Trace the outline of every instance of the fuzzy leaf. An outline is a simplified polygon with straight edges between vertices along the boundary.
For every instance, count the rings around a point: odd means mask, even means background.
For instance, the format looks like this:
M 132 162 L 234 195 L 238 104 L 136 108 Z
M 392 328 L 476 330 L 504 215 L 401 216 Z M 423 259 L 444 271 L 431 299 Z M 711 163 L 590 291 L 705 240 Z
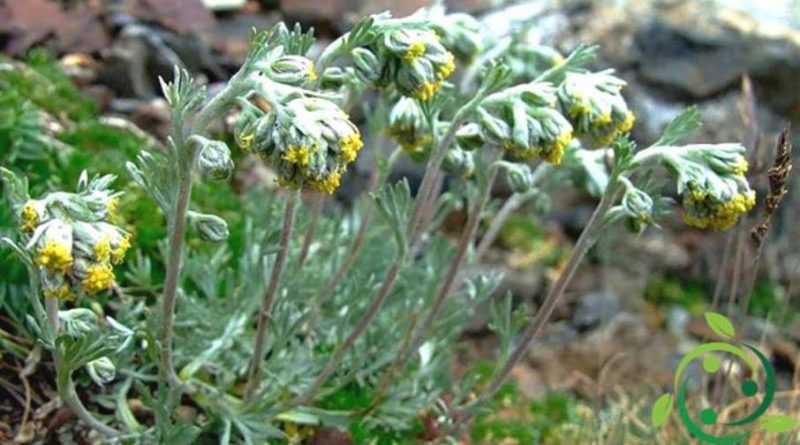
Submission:
M 669 146 L 680 142 L 690 135 L 702 125 L 700 114 L 696 106 L 688 107 L 677 116 L 668 124 L 659 140 L 654 143 L 653 146 Z
M 712 312 L 706 312 L 704 315 L 709 328 L 717 335 L 723 338 L 728 339 L 732 338 L 735 334 L 735 330 L 732 323 L 724 316 L 718 313 Z
M 13 207 L 17 207 L 21 206 L 29 199 L 28 182 L 26 177 L 20 177 L 10 170 L 0 167 L 0 178 L 2 181 L 7 196 Z
M 556 84 L 560 83 L 568 72 L 579 70 L 594 61 L 596 58 L 598 47 L 593 45 L 579 45 L 576 49 L 571 52 L 564 62 L 551 68 L 540 75 L 535 81 L 547 81 Z
M 651 425 L 658 427 L 665 423 L 672 411 L 673 407 L 673 398 L 670 393 L 666 393 L 658 398 L 653 405 L 651 412 Z
M 407 180 L 403 179 L 395 184 L 389 184 L 373 196 L 378 209 L 386 222 L 393 230 L 398 247 L 402 250 L 406 248 L 405 229 L 408 221 L 411 205 L 410 189 Z

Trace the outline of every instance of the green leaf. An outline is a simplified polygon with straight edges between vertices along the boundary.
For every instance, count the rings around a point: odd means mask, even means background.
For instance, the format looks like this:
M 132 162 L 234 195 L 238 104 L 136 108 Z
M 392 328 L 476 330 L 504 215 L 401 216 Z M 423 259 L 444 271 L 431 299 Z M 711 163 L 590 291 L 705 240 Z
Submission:
M 651 424 L 655 427 L 659 427 L 665 423 L 672 411 L 673 407 L 673 398 L 670 393 L 666 393 L 658 398 L 653 405 L 651 412 Z
M 0 167 L 0 178 L 4 187 L 6 196 L 7 196 L 13 207 L 20 207 L 30 198 L 28 188 L 29 188 L 27 178 L 18 176 L 12 171 L 2 167 Z
M 159 79 L 163 94 L 166 100 L 172 109 L 180 113 L 187 114 L 194 112 L 202 106 L 205 100 L 206 94 L 206 87 L 198 84 L 188 71 L 175 66 L 173 73 L 173 78 L 171 82 L 166 82 L 161 76 Z
M 776 414 L 774 415 L 769 415 L 763 418 L 760 423 L 760 428 L 768 432 L 779 433 L 788 431 L 794 428 L 797 422 L 795 418 L 790 416 L 784 415 Z
M 392 229 L 399 249 L 403 250 L 407 248 L 406 243 L 405 231 L 410 214 L 411 204 L 410 189 L 407 181 L 405 178 L 395 184 L 389 184 L 372 196 L 381 215 L 385 221 Z
M 569 56 L 565 59 L 563 63 L 557 65 L 547 70 L 538 77 L 535 81 L 546 81 L 558 84 L 563 80 L 568 72 L 581 70 L 596 59 L 598 47 L 594 45 L 588 45 L 582 44 L 572 51 Z
M 704 315 L 709 328 L 717 335 L 725 339 L 729 339 L 735 336 L 735 331 L 732 323 L 724 316 L 715 312 L 706 312 Z
M 654 143 L 653 146 L 668 146 L 676 144 L 690 135 L 702 125 L 700 114 L 696 106 L 688 107 L 677 116 L 668 124 L 659 140 Z

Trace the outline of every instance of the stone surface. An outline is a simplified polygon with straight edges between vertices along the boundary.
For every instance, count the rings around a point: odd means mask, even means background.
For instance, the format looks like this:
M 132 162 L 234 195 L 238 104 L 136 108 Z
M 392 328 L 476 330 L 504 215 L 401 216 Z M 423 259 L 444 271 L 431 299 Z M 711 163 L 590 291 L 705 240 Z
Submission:
M 621 311 L 606 323 L 584 334 L 568 335 L 569 330 L 559 323 L 549 325 L 539 339 L 532 344 L 528 356 L 528 363 L 540 374 L 545 385 L 558 389 L 572 389 L 591 397 L 605 393 L 620 384 L 633 391 L 632 382 L 642 385 L 642 389 L 652 383 L 668 386 L 671 376 L 671 355 L 674 350 L 674 340 L 668 335 L 649 326 L 641 314 Z
M 572 326 L 579 331 L 584 331 L 595 328 L 612 319 L 619 310 L 619 298 L 616 294 L 603 290 L 589 293 L 580 298 L 571 320 Z

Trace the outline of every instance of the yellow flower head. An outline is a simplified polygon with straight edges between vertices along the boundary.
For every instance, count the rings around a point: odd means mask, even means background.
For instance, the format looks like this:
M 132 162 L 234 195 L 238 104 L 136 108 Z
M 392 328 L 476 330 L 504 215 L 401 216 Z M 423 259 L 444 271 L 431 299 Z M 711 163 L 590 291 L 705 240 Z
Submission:
M 126 252 L 130 249 L 131 245 L 130 239 L 130 235 L 124 234 L 119 240 L 117 246 L 112 248 L 110 255 L 111 262 L 114 264 L 120 264 L 124 258 Z
M 65 283 L 60 285 L 53 288 L 43 288 L 43 295 L 47 298 L 53 298 L 66 301 L 72 300 L 76 297 L 69 286 Z
M 441 81 L 437 81 L 433 82 L 425 81 L 419 87 L 419 88 L 412 93 L 412 96 L 421 101 L 426 101 L 433 97 L 436 93 L 440 89 L 442 84 Z
M 40 216 L 36 206 L 33 201 L 28 201 L 23 207 L 20 213 L 20 218 L 22 222 L 20 227 L 23 232 L 32 232 L 36 227 L 39 223 Z
M 282 159 L 290 163 L 295 164 L 301 167 L 306 167 L 309 163 L 311 150 L 307 146 L 303 145 L 297 146 L 289 146 L 284 155 Z
M 316 180 L 312 180 L 310 184 L 313 189 L 319 192 L 324 193 L 331 194 L 340 186 L 342 173 L 339 171 L 333 171 L 328 176 Z
M 408 64 L 412 63 L 425 54 L 426 48 L 425 43 L 418 40 L 411 44 L 406 51 L 403 58 Z
M 73 259 L 70 251 L 68 247 L 54 240 L 48 240 L 39 251 L 36 261 L 40 266 L 52 271 L 63 273 L 67 271 L 73 264 Z
M 738 221 L 740 216 L 750 211 L 755 205 L 755 191 L 746 191 L 735 194 L 727 201 L 723 202 L 708 194 L 690 192 L 684 196 L 683 203 L 685 211 L 683 219 L 687 225 L 701 229 L 709 229 L 721 231 L 728 230 Z
M 119 205 L 119 197 L 116 196 L 109 199 L 107 203 L 107 214 L 108 212 L 107 222 L 114 223 L 118 221 L 119 215 L 118 211 Z
M 339 141 L 341 149 L 341 155 L 343 160 L 348 163 L 353 162 L 356 158 L 359 151 L 363 146 L 363 143 L 358 133 L 353 133 L 347 136 L 346 136 Z
M 105 235 L 95 244 L 94 249 L 95 259 L 100 262 L 106 263 L 110 261 L 111 251 L 111 236 Z
M 109 288 L 114 280 L 114 276 L 113 271 L 110 265 L 101 263 L 97 263 L 88 267 L 86 271 L 86 276 L 81 283 L 83 287 L 88 293 L 93 294 Z

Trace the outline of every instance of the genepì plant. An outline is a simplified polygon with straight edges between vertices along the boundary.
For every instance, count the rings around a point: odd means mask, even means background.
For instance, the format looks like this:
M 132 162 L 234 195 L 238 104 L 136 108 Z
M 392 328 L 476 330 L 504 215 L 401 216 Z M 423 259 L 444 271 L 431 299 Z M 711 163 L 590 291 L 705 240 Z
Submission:
M 498 389 L 546 323 L 584 257 L 607 225 L 622 221 L 635 233 L 655 224 L 672 202 L 650 178 L 657 173 L 672 178 L 687 224 L 701 229 L 727 230 L 756 203 L 745 176 L 747 165 L 739 143 L 678 145 L 700 122 L 692 107 L 676 118 L 656 143 L 641 149 L 628 137 L 635 120 L 622 95 L 625 83 L 610 71 L 589 71 L 595 48 L 580 46 L 565 58 L 552 48 L 526 44 L 519 36 L 487 37 L 473 18 L 433 7 L 399 20 L 384 14 L 366 18 L 325 48 L 315 61 L 308 57 L 314 35 L 280 24 L 254 35 L 248 58 L 223 89 L 210 99 L 186 71 L 176 69 L 172 82 L 161 82 L 172 113 L 172 131 L 166 152 L 143 152 L 127 166 L 133 180 L 153 198 L 166 216 L 168 239 L 164 246 L 164 283 L 152 278 L 149 261 L 140 254 L 125 280 L 158 295 L 155 314 L 128 296 L 116 309 L 117 319 L 84 308 L 91 296 L 115 286 L 114 266 L 122 261 L 132 239 L 113 217 L 117 194 L 109 190 L 113 177 L 81 178 L 76 193 L 54 192 L 38 199 L 30 198 L 26 181 L 5 168 L 2 172 L 9 200 L 19 218 L 19 234 L 4 241 L 26 262 L 30 273 L 31 324 L 55 359 L 59 394 L 81 420 L 111 441 L 135 440 L 161 443 L 299 441 L 322 425 L 348 428 L 358 441 L 382 431 L 401 443 L 423 412 L 436 417 L 441 439 L 453 434 Z M 450 372 L 451 349 L 474 309 L 491 298 L 501 277 L 477 274 L 472 267 L 491 244 L 508 215 L 523 202 L 546 197 L 570 183 L 600 197 L 598 205 L 534 318 L 521 325 L 508 298 L 492 304 L 491 327 L 500 339 L 496 370 L 488 381 L 466 378 L 456 382 Z M 234 173 L 234 154 L 222 136 L 209 135 L 210 123 L 234 114 L 234 141 L 240 151 L 261 158 L 275 173 L 280 191 L 249 190 L 242 193 L 243 252 L 233 260 L 224 242 L 231 234 L 224 218 L 193 209 L 192 193 L 194 181 L 225 181 Z M 363 150 L 370 150 L 371 180 L 354 212 L 322 216 L 318 205 L 306 213 L 301 192 L 333 194 Z M 90 413 L 79 400 L 71 376 L 83 367 L 111 392 L 94 402 L 115 413 L 115 419 Z M 426 166 L 414 198 L 407 180 L 388 183 L 392 163 L 405 154 Z M 468 218 L 455 244 L 436 230 L 452 207 L 463 206 Z M 495 217 L 489 213 L 493 183 L 504 175 L 513 192 Z M 129 391 L 136 391 L 155 421 L 142 423 L 126 402 Z M 203 413 L 191 421 L 179 420 L 174 410 L 188 400 Z M 205 249 L 186 249 L 188 227 L 204 242 L 217 243 Z M 363 133 L 347 113 L 357 107 L 367 116 Z M 384 136 L 398 144 L 390 155 L 382 150 Z M 446 175 L 459 184 L 442 194 Z M 475 246 L 482 222 L 490 222 L 479 245 Z

